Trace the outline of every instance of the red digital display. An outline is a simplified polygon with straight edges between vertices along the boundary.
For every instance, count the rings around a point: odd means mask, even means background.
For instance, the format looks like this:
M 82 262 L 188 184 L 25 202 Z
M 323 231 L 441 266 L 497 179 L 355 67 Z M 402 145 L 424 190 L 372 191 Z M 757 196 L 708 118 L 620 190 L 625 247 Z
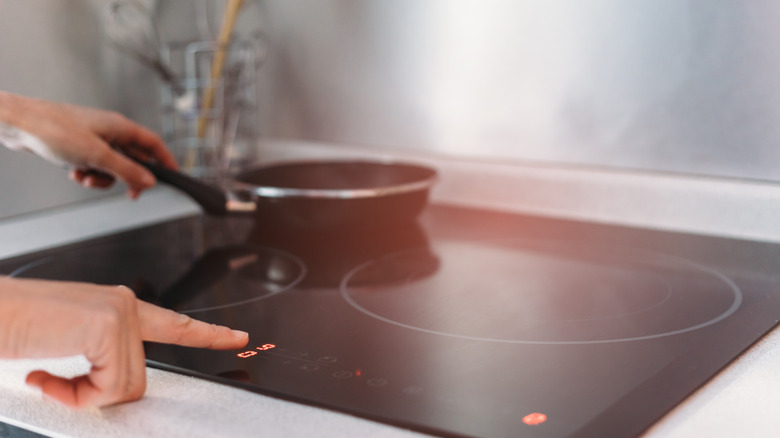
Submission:
M 259 350 L 260 351 L 266 351 L 277 347 L 276 346 L 275 344 L 264 344 L 260 346 L 255 348 L 255 350 L 251 350 L 245 351 L 241 353 L 238 353 L 237 356 L 241 358 L 248 358 L 252 356 L 257 355 Z
M 544 423 L 547 419 L 547 416 L 544 414 L 535 412 L 527 415 L 522 419 L 523 423 L 534 426 Z

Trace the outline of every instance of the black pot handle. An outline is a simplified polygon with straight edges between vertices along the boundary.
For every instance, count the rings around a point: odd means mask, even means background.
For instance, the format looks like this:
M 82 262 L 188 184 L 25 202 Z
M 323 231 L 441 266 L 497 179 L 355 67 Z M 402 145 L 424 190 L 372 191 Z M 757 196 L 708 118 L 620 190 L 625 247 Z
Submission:
M 223 215 L 227 213 L 228 198 L 224 191 L 216 187 L 189 176 L 181 172 L 159 165 L 135 159 L 134 160 L 150 171 L 159 181 L 166 183 L 176 188 L 189 196 L 195 201 L 208 213 L 214 215 Z

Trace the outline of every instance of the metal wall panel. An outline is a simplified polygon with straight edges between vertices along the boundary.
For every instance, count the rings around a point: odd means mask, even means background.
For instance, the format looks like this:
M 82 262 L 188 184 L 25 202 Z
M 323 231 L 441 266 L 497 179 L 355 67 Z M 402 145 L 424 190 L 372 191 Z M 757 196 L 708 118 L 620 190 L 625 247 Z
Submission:
M 780 26 L 780 3 L 770 0 L 739 2 L 728 0 L 332 0 L 266 0 L 272 52 L 263 74 L 268 75 L 265 91 L 270 102 L 265 120 L 272 136 L 351 144 L 389 146 L 478 158 L 543 161 L 780 180 L 780 92 Z

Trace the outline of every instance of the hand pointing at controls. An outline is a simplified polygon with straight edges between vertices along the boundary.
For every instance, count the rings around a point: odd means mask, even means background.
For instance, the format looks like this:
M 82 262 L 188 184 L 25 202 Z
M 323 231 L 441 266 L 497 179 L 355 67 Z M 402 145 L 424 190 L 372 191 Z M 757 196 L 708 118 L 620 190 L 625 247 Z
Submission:
M 187 316 L 138 300 L 129 288 L 122 286 L 105 286 L 83 283 L 46 281 L 0 277 L 0 358 L 43 358 L 82 355 L 93 365 L 89 374 L 68 379 L 52 375 L 44 371 L 34 371 L 27 376 L 27 384 L 40 388 L 44 395 L 73 408 L 99 407 L 138 399 L 144 394 L 146 383 L 146 367 L 142 340 L 214 349 L 231 349 L 244 347 L 248 341 L 247 333 L 195 320 Z

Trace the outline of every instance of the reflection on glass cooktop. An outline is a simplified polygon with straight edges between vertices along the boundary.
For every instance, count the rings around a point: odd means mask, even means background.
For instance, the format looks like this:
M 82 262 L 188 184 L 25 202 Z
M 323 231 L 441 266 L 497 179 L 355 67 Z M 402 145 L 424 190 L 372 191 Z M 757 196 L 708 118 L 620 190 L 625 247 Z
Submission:
M 443 259 L 440 271 L 428 278 L 419 277 L 416 251 L 390 254 L 363 264 L 347 274 L 341 288 L 344 298 L 357 309 L 377 319 L 413 330 L 468 340 L 524 344 L 584 344 L 644 340 L 692 331 L 724 319 L 738 309 L 742 300 L 742 292 L 732 281 L 718 272 L 685 259 L 627 248 L 565 242 L 502 239 L 495 241 L 444 241 L 437 248 Z M 380 287 L 361 287 L 361 278 L 406 270 L 402 281 Z
M 417 222 L 313 231 L 263 226 L 246 219 L 186 218 L 0 262 L 0 273 L 18 276 L 129 285 L 142 299 L 251 333 L 250 346 L 239 351 L 219 352 L 155 344 L 146 345 L 150 365 L 229 384 L 268 395 L 337 410 L 438 435 L 502 437 L 637 436 L 776 324 L 780 306 L 774 262 L 780 253 L 775 245 L 557 220 L 432 205 Z

